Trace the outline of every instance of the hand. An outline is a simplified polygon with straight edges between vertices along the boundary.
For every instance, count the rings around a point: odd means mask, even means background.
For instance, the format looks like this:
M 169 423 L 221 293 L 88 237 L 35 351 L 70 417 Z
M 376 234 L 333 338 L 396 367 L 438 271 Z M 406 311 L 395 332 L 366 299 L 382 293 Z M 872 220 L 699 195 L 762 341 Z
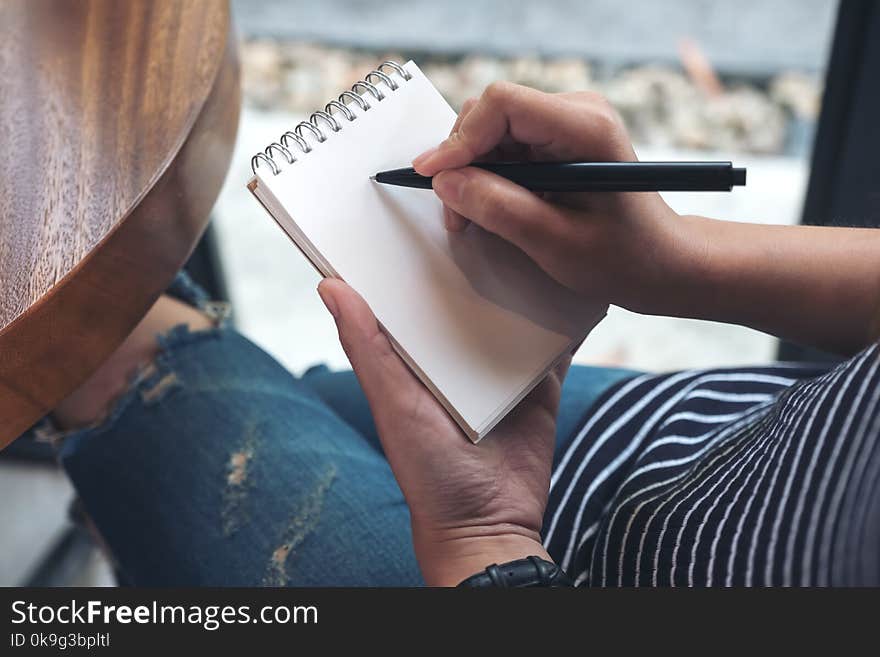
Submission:
M 595 193 L 538 195 L 489 172 L 466 166 L 474 160 L 559 160 L 633 161 L 637 160 L 624 126 L 616 113 L 602 97 L 594 93 L 548 94 L 509 83 L 494 83 L 478 99 L 466 102 L 448 140 L 415 159 L 412 165 L 423 175 L 434 176 L 434 191 L 444 203 L 447 229 L 464 230 L 469 220 L 519 246 L 551 276 L 568 287 L 589 297 L 643 312 L 656 312 L 658 299 L 685 273 L 694 257 L 699 257 L 698 241 L 690 233 L 685 240 L 685 221 L 677 216 L 656 193 Z
M 874 317 L 880 316 L 880 278 L 877 273 L 880 230 L 808 226 L 778 226 L 719 221 L 697 216 L 677 216 L 656 193 L 535 194 L 488 172 L 467 166 L 473 160 L 636 160 L 635 154 L 619 117 L 602 97 L 592 93 L 550 95 L 508 83 L 495 83 L 477 100 L 467 101 L 447 141 L 416 158 L 412 165 L 423 175 L 434 176 L 434 189 L 445 205 L 447 228 L 462 231 L 470 220 L 517 245 L 557 281 L 593 299 L 641 312 L 741 324 L 791 341 L 849 355 L 878 338 Z
M 396 353 L 364 300 L 342 281 L 327 279 L 317 289 L 336 322 L 340 340 L 368 399 L 385 453 L 410 509 L 415 550 L 426 582 L 430 585 L 454 585 L 489 565 L 534 555 L 550 559 L 540 542 L 540 531 L 548 495 L 555 431 L 555 421 L 562 381 L 568 368 L 568 358 L 537 387 L 479 444 L 472 444 Z

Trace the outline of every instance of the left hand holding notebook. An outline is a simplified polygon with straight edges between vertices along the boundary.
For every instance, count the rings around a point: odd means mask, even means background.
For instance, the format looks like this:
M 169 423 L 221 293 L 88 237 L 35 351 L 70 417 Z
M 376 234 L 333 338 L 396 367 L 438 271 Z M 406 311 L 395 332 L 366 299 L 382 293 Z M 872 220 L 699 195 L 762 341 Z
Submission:
M 469 220 L 522 248 L 550 277 L 588 298 L 596 298 L 637 311 L 652 312 L 645 304 L 665 293 L 679 274 L 694 258 L 690 251 L 694 239 L 684 239 L 685 224 L 657 193 L 577 193 L 537 195 L 501 177 L 467 165 L 475 160 L 596 161 L 633 161 L 637 159 L 622 120 L 605 99 L 594 93 L 549 94 L 510 83 L 497 83 L 489 87 L 479 99 L 466 102 L 448 139 L 415 159 L 413 165 L 421 175 L 434 176 L 434 190 L 444 203 L 447 229 L 463 231 Z
M 462 439 L 459 427 L 396 353 L 364 300 L 341 280 L 326 279 L 318 290 L 338 326 L 339 336 L 369 402 L 383 448 L 410 509 L 414 544 L 425 582 L 430 585 L 454 585 L 491 563 L 503 563 L 533 555 L 549 559 L 541 543 L 540 532 L 547 502 L 560 389 L 571 358 L 564 359 L 527 397 L 493 429 L 493 439 L 475 445 Z

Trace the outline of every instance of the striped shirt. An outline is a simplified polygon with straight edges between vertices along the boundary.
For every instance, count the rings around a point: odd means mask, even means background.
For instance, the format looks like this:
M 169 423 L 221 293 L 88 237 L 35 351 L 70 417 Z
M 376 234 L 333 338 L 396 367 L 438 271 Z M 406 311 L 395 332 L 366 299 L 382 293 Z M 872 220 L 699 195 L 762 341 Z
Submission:
M 833 369 L 797 365 L 646 375 L 616 384 L 595 403 L 578 433 L 554 467 L 543 535 L 549 553 L 581 585 L 609 586 L 880 585 L 880 355 L 875 344 Z

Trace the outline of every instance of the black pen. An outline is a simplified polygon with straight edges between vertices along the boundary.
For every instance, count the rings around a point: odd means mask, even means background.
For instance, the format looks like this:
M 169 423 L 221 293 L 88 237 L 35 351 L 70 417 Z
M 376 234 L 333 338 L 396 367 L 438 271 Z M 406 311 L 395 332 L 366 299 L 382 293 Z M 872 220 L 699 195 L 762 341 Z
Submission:
M 746 168 L 733 168 L 731 162 L 487 162 L 468 165 L 492 172 L 533 191 L 546 192 L 609 192 L 632 191 L 731 191 L 733 187 L 746 185 Z M 432 187 L 432 178 L 418 175 L 412 167 L 377 172 L 371 179 L 379 183 L 415 188 L 428 189 Z

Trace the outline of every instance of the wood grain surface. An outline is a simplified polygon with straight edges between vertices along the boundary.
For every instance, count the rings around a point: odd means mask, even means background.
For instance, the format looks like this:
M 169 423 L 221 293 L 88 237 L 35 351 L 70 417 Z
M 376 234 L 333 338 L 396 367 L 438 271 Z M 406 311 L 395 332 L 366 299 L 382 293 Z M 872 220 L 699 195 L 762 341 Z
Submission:
M 166 286 L 196 244 L 228 168 L 237 127 L 240 98 L 237 61 L 227 2 L 218 0 L 3 0 L 0 4 L 0 298 L 0 447 L 11 441 L 90 375 L 127 335 Z

